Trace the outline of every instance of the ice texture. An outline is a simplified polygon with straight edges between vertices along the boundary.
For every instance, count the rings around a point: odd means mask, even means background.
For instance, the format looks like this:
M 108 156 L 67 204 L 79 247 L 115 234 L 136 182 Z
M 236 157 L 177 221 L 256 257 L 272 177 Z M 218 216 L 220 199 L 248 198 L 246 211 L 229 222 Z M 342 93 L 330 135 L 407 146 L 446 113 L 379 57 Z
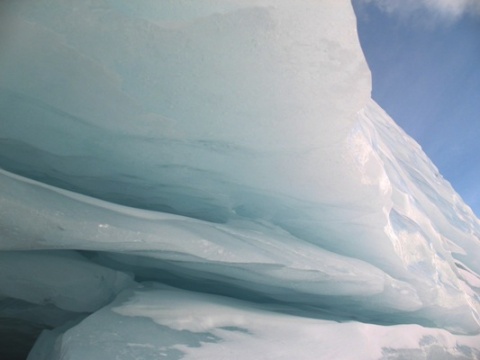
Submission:
M 480 359 L 480 222 L 417 145 L 370 97 L 370 74 L 359 44 L 352 7 L 348 0 L 140 0 L 133 2 L 122 0 L 8 0 L 0 4 L 0 108 L 0 326 L 0 335 L 18 333 L 18 347 L 28 347 L 41 332 L 28 358 L 32 360 L 168 358 L 173 359 L 293 359 Z M 0 345 L 6 357 L 16 353 L 6 336 Z
M 147 359 L 259 359 L 271 360 L 282 359 L 334 359 L 357 360 L 385 359 L 465 359 L 478 357 L 480 353 L 476 347 L 480 337 L 455 336 L 444 330 L 424 328 L 417 325 L 397 325 L 388 327 L 357 322 L 339 322 L 310 318 L 266 310 L 262 306 L 223 297 L 197 293 L 146 283 L 142 288 L 124 291 L 113 303 L 90 316 L 76 326 L 65 331 L 40 338 L 36 346 L 40 349 L 48 347 L 53 349 L 54 358 L 73 360 L 90 359 L 116 359 L 121 360 L 142 358 Z M 28 360 L 48 360 L 40 352 L 33 349 Z

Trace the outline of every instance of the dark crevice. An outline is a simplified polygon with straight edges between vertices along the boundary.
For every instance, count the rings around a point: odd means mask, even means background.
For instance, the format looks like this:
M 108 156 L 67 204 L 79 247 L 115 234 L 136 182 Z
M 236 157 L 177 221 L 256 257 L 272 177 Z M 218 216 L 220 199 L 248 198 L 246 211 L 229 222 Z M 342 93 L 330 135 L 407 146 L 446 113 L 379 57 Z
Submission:
M 25 360 L 39 335 L 44 329 L 48 329 L 50 327 L 25 320 L 15 319 L 0 317 L 0 359 L 5 360 Z

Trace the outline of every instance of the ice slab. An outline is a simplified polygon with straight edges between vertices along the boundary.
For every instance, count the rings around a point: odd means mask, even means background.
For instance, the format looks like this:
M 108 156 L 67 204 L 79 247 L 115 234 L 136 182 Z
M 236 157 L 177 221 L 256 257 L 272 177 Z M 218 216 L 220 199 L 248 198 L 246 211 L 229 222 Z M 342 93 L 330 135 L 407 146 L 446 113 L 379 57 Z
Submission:
M 369 100 L 370 76 L 357 39 L 354 14 L 348 1 L 330 1 L 329 5 L 303 0 L 293 3 L 284 0 L 240 1 L 209 1 L 195 17 L 179 20 L 177 14 L 199 8 L 190 1 L 172 2 L 143 1 L 136 9 L 153 9 L 129 12 L 123 1 L 76 1 L 75 6 L 56 0 L 9 2 L 4 17 L 10 30 L 2 46 L 4 50 L 0 56 L 1 106 L 8 115 L 0 124 L 2 167 L 35 179 L 114 202 L 222 222 L 238 212 L 244 216 L 268 218 L 277 214 L 275 198 L 279 196 L 320 201 L 358 203 L 364 196 L 355 186 L 357 174 L 349 168 L 336 166 L 345 155 L 337 148 L 349 131 L 357 111 Z M 318 183 L 331 190 L 341 183 L 345 185 L 342 195 L 318 190 Z
M 143 274 L 149 278 L 156 278 L 155 271 L 168 271 L 201 281 L 210 280 L 253 291 L 280 300 L 331 308 L 334 313 L 350 316 L 376 318 L 386 313 L 384 321 L 397 322 L 406 321 L 433 324 L 458 332 L 477 332 L 477 314 L 478 302 L 474 291 L 456 274 L 453 260 L 447 252 L 440 258 L 434 248 L 421 247 L 424 252 L 412 260 L 409 256 L 399 257 L 403 261 L 409 261 L 403 270 L 403 279 L 397 279 L 387 266 L 385 271 L 364 261 L 331 252 L 297 237 L 272 224 L 239 220 L 223 224 L 218 224 L 176 215 L 128 208 L 55 188 L 2 171 L 0 177 L 5 190 L 2 195 L 2 202 L 9 205 L 4 217 L 0 220 L 4 228 L 18 229 L 13 233 L 4 232 L 3 249 L 51 249 L 66 248 L 94 251 L 113 251 L 124 255 L 109 255 L 118 262 L 129 265 L 128 269 L 138 273 L 142 268 L 152 269 Z M 407 250 L 411 252 L 422 245 L 426 238 L 412 236 Z M 13 226 L 17 219 L 30 218 L 29 224 Z M 397 233 L 385 231 L 385 235 L 396 239 Z M 391 261 L 399 261 L 397 256 Z
M 43 329 L 53 329 L 71 321 L 77 320 L 109 303 L 122 290 L 133 285 L 132 276 L 93 263 L 72 251 L 54 251 L 18 252 L 0 252 L 0 354 L 2 359 L 24 359 L 35 341 Z
M 30 303 L 44 305 L 53 305 L 60 309 L 76 312 L 93 312 L 111 301 L 117 293 L 133 284 L 132 276 L 124 273 L 100 266 L 92 263 L 73 252 L 54 251 L 56 252 L 0 252 L 0 296 L 26 301 Z

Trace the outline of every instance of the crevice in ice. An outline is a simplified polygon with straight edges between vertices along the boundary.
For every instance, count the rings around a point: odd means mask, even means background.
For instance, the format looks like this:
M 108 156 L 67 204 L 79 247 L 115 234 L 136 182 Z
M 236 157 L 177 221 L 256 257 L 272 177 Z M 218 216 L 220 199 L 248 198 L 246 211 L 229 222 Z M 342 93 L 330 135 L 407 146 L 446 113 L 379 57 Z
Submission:
M 44 327 L 34 324 L 30 321 L 26 320 L 11 319 L 0 317 L 0 358 L 7 360 L 25 360 L 34 344 Z
M 52 305 L 41 305 L 11 298 L 0 299 L 0 359 L 5 360 L 25 360 L 31 349 L 42 332 L 52 330 L 73 321 L 78 322 L 86 316 L 86 313 L 78 313 L 66 311 L 58 308 Z

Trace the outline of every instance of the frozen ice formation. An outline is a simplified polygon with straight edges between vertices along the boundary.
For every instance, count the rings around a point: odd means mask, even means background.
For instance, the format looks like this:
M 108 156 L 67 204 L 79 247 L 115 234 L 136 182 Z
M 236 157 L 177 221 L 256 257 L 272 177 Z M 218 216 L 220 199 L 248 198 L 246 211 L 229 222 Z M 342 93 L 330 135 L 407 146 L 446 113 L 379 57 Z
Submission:
M 471 349 L 476 347 L 478 338 L 454 335 L 444 330 L 424 328 L 418 325 L 381 326 L 356 322 L 339 322 L 305 317 L 271 311 L 263 306 L 248 304 L 234 299 L 196 293 L 146 283 L 142 288 L 125 291 L 111 304 L 94 313 L 79 324 L 60 333 L 56 330 L 44 331 L 32 350 L 31 358 L 45 359 L 44 354 L 53 354 L 53 358 L 82 359 L 154 359 L 159 358 L 196 360 L 201 359 L 334 359 L 357 360 L 384 359 L 469 359 L 479 355 Z
M 348 0 L 138 0 L 6 1 L 1 5 L 0 100 L 0 346 L 1 357 L 43 360 L 167 358 L 171 359 L 455 359 L 480 359 L 480 223 L 413 140 L 370 98 L 370 74 L 359 45 L 352 6 Z

